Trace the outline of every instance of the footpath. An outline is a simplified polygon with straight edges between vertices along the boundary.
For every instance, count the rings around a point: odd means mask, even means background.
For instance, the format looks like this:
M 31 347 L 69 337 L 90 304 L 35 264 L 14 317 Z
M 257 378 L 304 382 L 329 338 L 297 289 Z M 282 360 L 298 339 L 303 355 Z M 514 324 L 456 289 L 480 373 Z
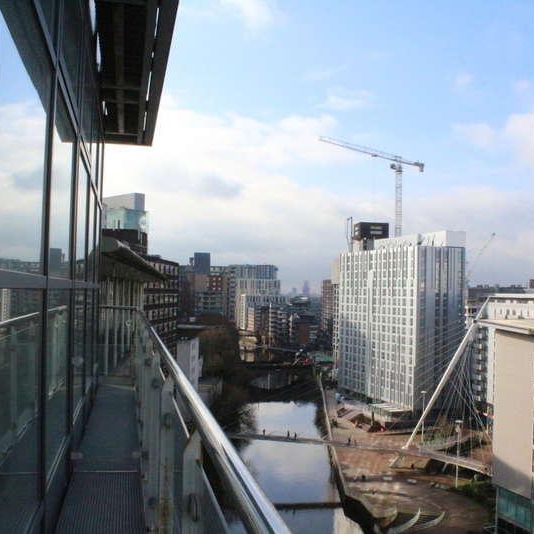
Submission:
M 429 460 L 406 456 L 398 468 L 389 467 L 397 455 L 340 447 L 331 447 L 332 460 L 347 498 L 357 501 L 371 515 L 382 532 L 396 532 L 426 530 L 430 532 L 480 532 L 483 526 L 493 521 L 487 509 L 473 500 L 448 490 L 454 486 L 454 477 L 446 474 L 429 474 L 425 469 Z M 371 433 L 356 427 L 354 423 L 340 415 L 343 405 L 336 402 L 334 390 L 326 389 L 324 393 L 330 438 L 337 441 L 362 443 L 398 447 L 405 443 L 407 436 L 403 434 L 391 434 Z M 460 484 L 467 484 L 470 479 L 460 479 Z

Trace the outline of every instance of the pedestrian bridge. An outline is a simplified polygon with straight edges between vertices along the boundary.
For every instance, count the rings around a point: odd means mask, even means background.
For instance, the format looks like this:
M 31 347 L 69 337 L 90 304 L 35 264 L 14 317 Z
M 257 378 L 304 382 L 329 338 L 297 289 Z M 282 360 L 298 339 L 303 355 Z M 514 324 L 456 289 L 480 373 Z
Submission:
M 295 443 L 326 446 L 330 445 L 335 447 L 348 448 L 355 450 L 368 451 L 386 454 L 395 454 L 401 457 L 406 456 L 432 459 L 490 476 L 492 475 L 492 469 L 490 465 L 475 459 L 459 456 L 452 455 L 432 449 L 421 448 L 415 446 L 408 449 L 385 444 L 385 445 L 372 444 L 355 441 L 343 441 L 326 439 L 303 437 L 293 434 L 261 434 L 244 432 L 242 433 L 229 433 L 228 437 L 232 439 L 274 441 L 274 442 Z

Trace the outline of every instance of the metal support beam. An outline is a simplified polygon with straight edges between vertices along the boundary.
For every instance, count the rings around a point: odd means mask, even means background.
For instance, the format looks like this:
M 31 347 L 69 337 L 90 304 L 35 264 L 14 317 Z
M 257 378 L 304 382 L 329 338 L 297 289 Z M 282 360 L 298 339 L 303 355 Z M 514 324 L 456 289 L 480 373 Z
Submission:
M 125 37 L 124 30 L 124 5 L 118 4 L 113 6 L 113 25 L 114 29 L 113 34 L 115 61 L 115 73 L 118 87 L 124 84 L 124 41 Z M 124 89 L 117 89 L 116 93 L 117 107 L 117 126 L 119 133 L 124 133 L 125 128 L 124 119 Z
M 489 300 L 488 298 L 479 311 L 473 323 L 468 330 L 451 360 L 422 414 L 407 442 L 403 447 L 403 449 L 407 449 L 411 446 L 416 435 L 424 420 L 430 412 L 457 364 L 463 355 L 468 343 L 472 340 L 475 333 L 478 328 L 476 321 L 481 318 L 482 314 L 485 313 L 486 307 Z

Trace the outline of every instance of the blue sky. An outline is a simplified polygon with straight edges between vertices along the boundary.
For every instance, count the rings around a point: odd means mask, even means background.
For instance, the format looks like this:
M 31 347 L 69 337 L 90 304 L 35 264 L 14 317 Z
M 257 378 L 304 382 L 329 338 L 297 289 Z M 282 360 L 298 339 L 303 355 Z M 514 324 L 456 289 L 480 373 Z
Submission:
M 321 279 L 329 276 L 331 261 L 345 248 L 344 219 L 393 221 L 393 175 L 386 163 L 317 142 L 318 135 L 337 137 L 426 162 L 424 174 L 407 168 L 404 177 L 404 233 L 450 229 L 467 231 L 468 259 L 473 258 L 493 231 L 498 235 L 473 269 L 472 282 L 523 283 L 534 274 L 534 211 L 534 35 L 530 30 L 534 9 L 533 1 L 495 0 L 381 1 L 181 0 L 153 148 L 107 146 L 105 194 L 144 191 L 150 213 L 150 251 L 184 262 L 195 251 L 211 251 L 215 263 L 277 263 L 284 288 L 299 287 L 306 278 L 316 290 Z M 17 78 L 16 59 L 8 40 L 1 45 L 0 78 L 10 72 L 10 83 L 2 86 L 3 113 L 15 114 L 22 132 L 32 132 L 34 107 L 23 105 L 30 98 Z M 14 175 L 26 159 L 9 152 Z
M 153 247 L 182 261 L 194 250 L 211 250 L 216 264 L 237 261 L 277 263 L 285 287 L 299 286 L 308 278 L 317 290 L 320 279 L 328 276 L 330 263 L 344 247 L 344 219 L 393 221 L 393 175 L 386 162 L 357 155 L 317 142 L 318 135 L 334 136 L 426 162 L 425 174 L 407 168 L 404 177 L 404 231 L 408 233 L 450 229 L 467 231 L 469 257 L 473 258 L 493 231 L 498 235 L 473 270 L 472 282 L 523 283 L 534 274 L 534 262 L 529 249 L 534 243 L 532 207 L 534 152 L 534 38 L 528 25 L 534 18 L 534 3 L 525 1 L 339 1 L 201 0 L 181 2 L 151 161 L 164 160 L 149 167 L 133 157 L 127 182 L 148 193 Z M 112 176 L 108 174 L 109 194 L 125 191 L 124 162 L 128 149 L 110 149 Z

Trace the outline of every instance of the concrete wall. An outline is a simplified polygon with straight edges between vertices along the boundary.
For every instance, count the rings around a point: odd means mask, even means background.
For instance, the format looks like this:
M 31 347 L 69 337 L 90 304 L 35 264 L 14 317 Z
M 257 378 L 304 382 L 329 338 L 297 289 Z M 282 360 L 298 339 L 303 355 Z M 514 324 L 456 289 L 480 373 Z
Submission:
M 533 456 L 534 381 L 534 337 L 497 330 L 495 337 L 495 396 L 493 446 L 494 460 L 494 472 L 493 483 L 529 499 L 531 499 Z

